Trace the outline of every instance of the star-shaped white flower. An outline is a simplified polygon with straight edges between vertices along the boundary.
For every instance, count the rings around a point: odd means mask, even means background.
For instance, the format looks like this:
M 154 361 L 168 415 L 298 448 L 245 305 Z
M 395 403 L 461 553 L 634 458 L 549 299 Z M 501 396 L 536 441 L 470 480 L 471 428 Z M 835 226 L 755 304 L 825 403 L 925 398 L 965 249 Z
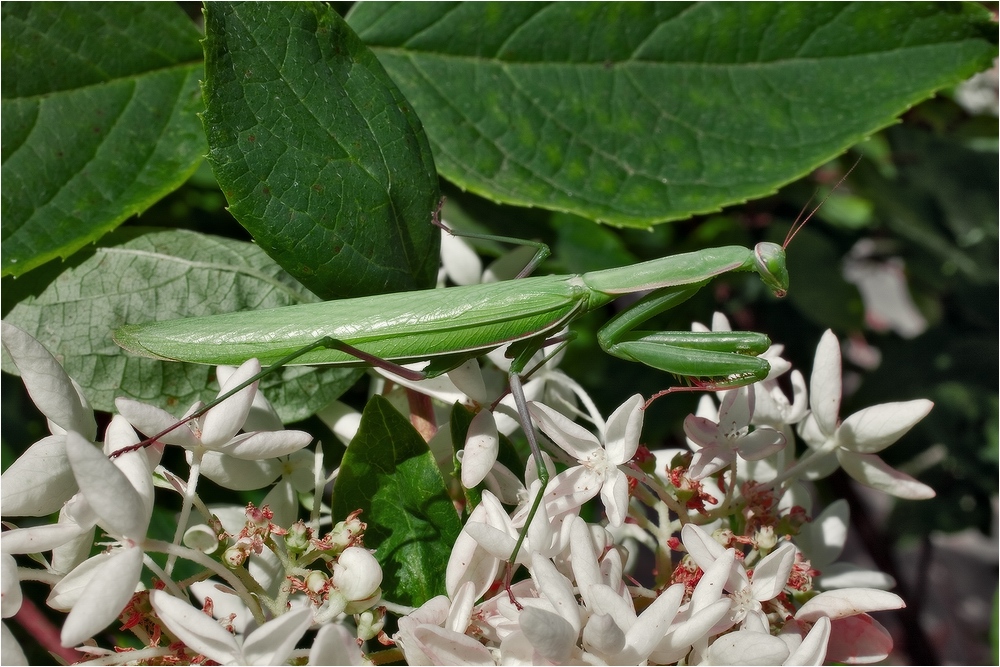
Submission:
M 312 612 L 307 606 L 293 609 L 261 625 L 244 637 L 237 637 L 225 629 L 211 616 L 162 590 L 150 591 L 150 603 L 165 626 L 189 648 L 222 665 L 272 665 L 285 663 L 298 641 L 313 623 Z
M 65 440 L 67 432 L 76 432 L 93 443 L 97 433 L 97 426 L 90 406 L 78 385 L 72 380 L 45 347 L 26 332 L 6 322 L 1 322 L 2 342 L 18 369 L 31 399 L 47 420 L 51 435 L 35 443 L 19 456 L 0 477 L 0 502 L 5 516 L 44 516 L 57 511 L 77 490 L 71 469 L 65 453 Z
M 800 434 L 810 447 L 820 454 L 833 453 L 840 465 L 851 477 L 863 484 L 901 498 L 914 499 L 926 499 L 936 495 L 933 489 L 909 476 L 888 466 L 876 454 L 895 442 L 931 411 L 934 403 L 925 399 L 881 404 L 860 410 L 841 422 L 839 416 L 842 393 L 840 346 L 837 337 L 829 330 L 824 333 L 817 348 L 810 384 L 810 402 L 812 413 L 799 425 Z M 816 462 L 821 466 L 824 462 L 819 458 Z
M 290 454 L 304 448 L 312 438 L 307 432 L 291 430 L 257 430 L 239 433 L 247 424 L 257 401 L 257 383 L 253 383 L 198 418 L 170 431 L 159 438 L 160 442 L 181 446 L 201 456 L 201 473 L 217 483 L 230 489 L 245 490 L 260 488 L 274 481 L 281 472 L 281 467 L 270 459 Z M 125 398 L 118 398 L 115 403 L 123 416 L 140 431 L 151 436 L 162 432 L 177 422 L 176 418 L 161 409 Z M 250 359 L 224 380 L 218 395 L 222 396 L 260 371 L 259 361 Z M 195 404 L 186 414 L 191 414 L 202 406 Z
M 132 451 L 113 460 L 76 433 L 68 433 L 66 443 L 66 452 L 80 491 L 74 506 L 74 519 L 82 527 L 98 524 L 119 543 L 115 548 L 86 560 L 71 571 L 54 587 L 47 601 L 53 608 L 70 610 L 61 632 L 61 643 L 67 647 L 76 646 L 104 628 L 118 616 L 139 584 L 144 555 L 143 544 L 152 513 L 154 499 L 151 461 L 145 450 Z M 106 432 L 106 448 L 112 452 L 139 442 L 130 425 L 120 416 L 115 416 Z
M 749 429 L 754 410 L 755 394 L 751 388 L 746 386 L 727 392 L 719 411 L 718 422 L 702 417 L 688 415 L 684 422 L 684 429 L 689 439 L 701 448 L 695 452 L 689 471 L 690 478 L 700 480 L 728 466 L 737 455 L 746 460 L 760 460 L 781 450 L 786 442 L 784 435 L 769 427 L 756 427 L 752 433 Z
M 762 610 L 762 603 L 769 601 L 781 593 L 787 582 L 794 564 L 795 548 L 790 542 L 783 542 L 755 565 L 752 575 L 748 575 L 742 563 L 734 558 L 735 552 L 731 549 L 726 549 L 712 538 L 704 529 L 693 524 L 686 524 L 682 530 L 682 541 L 689 554 L 703 571 L 707 571 L 720 559 L 733 560 L 725 590 L 729 591 L 732 604 L 730 611 L 730 622 L 766 631 L 768 627 L 767 617 Z
M 566 509 L 581 505 L 600 493 L 611 525 L 620 526 L 625 518 L 628 506 L 628 479 L 618 466 L 629 462 L 637 452 L 642 426 L 642 396 L 637 394 L 630 398 L 616 410 L 608 420 L 603 444 L 593 434 L 554 410 L 540 403 L 529 402 L 529 411 L 541 430 L 556 444 L 576 459 L 579 464 L 561 473 L 549 483 L 545 494 L 563 495 L 567 504 Z

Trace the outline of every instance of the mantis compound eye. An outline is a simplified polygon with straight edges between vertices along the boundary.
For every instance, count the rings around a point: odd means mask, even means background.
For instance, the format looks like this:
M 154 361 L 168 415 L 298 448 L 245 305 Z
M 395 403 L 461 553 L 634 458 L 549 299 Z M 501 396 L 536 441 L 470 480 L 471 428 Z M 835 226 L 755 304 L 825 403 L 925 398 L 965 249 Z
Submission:
M 777 298 L 784 297 L 788 289 L 789 281 L 784 248 L 777 244 L 769 242 L 759 242 L 754 249 L 754 258 L 756 269 L 762 280 Z

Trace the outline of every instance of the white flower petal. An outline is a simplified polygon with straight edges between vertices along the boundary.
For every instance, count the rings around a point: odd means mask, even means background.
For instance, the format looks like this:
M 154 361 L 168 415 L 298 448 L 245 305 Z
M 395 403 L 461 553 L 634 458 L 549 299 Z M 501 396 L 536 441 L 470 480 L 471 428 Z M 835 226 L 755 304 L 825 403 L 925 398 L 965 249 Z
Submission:
M 720 544 L 703 528 L 692 523 L 684 524 L 681 533 L 682 543 L 690 555 L 702 570 L 706 570 L 719 558 L 725 555 L 727 550 Z
M 565 416 L 543 404 L 535 402 L 528 402 L 528 409 L 539 428 L 548 436 L 550 440 L 578 460 L 586 458 L 590 453 L 601 448 L 600 442 L 588 431 Z
M 596 584 L 589 586 L 584 595 L 587 605 L 587 609 L 592 613 L 599 613 L 608 615 L 615 619 L 617 625 L 626 633 L 636 621 L 636 616 L 631 597 L 626 593 L 622 595 L 607 584 Z
M 760 427 L 752 432 L 740 438 L 738 450 L 741 458 L 750 461 L 755 461 L 763 459 L 784 449 L 786 443 L 785 436 L 781 433 L 769 427 Z
M 870 407 L 853 414 L 843 422 L 837 432 L 838 442 L 841 446 L 862 454 L 876 453 L 894 443 L 926 416 L 933 407 L 933 402 L 924 399 L 881 404 Z
M 735 451 L 725 443 L 705 446 L 696 452 L 692 458 L 688 471 L 688 476 L 693 480 L 698 481 L 721 470 L 730 464 L 736 456 Z
M 0 624 L 0 631 L 2 631 L 2 635 L 0 635 L 0 664 L 7 666 L 11 666 L 30 665 L 22 649 L 14 636 L 5 624 Z
M 489 399 L 479 363 L 475 359 L 467 361 L 460 366 L 448 372 L 447 376 L 456 387 L 460 391 L 477 403 L 481 405 L 488 403 Z
M 91 441 L 96 438 L 97 428 L 93 413 L 86 401 L 80 394 L 67 374 L 45 347 L 26 332 L 8 322 L 0 322 L 0 342 L 7 350 L 19 371 L 25 386 L 34 403 L 47 419 L 65 431 L 75 431 Z
M 485 646 L 472 638 L 440 627 L 429 625 L 420 625 L 412 633 L 413 639 L 416 644 L 413 648 L 423 653 L 431 662 L 426 663 L 410 661 L 410 664 L 467 665 L 495 664 L 492 656 Z M 404 653 L 409 660 L 411 647 L 409 641 L 404 646 Z
M 14 529 L 3 532 L 0 536 L 0 551 L 10 554 L 37 553 L 47 551 L 66 543 L 80 535 L 85 530 L 75 523 L 56 523 L 27 528 Z
M 678 611 L 684 595 L 684 585 L 676 584 L 669 587 L 658 596 L 639 616 L 635 622 L 626 633 L 626 642 L 628 647 L 622 657 L 630 664 L 640 664 L 646 660 L 673 621 Z
M 244 426 L 256 394 L 258 382 L 254 382 L 236 394 L 210 409 L 202 418 L 202 428 L 201 441 L 204 446 L 215 449 L 232 439 Z M 259 360 L 250 359 L 238 368 L 221 386 L 218 396 L 219 398 L 260 372 Z
M 499 560 L 506 560 L 511 554 L 516 543 L 516 538 L 503 531 L 484 523 L 478 522 L 467 524 L 464 529 L 482 548 Z M 523 562 L 526 549 L 521 548 L 517 557 L 518 562 Z
M 321 626 L 314 640 L 309 653 L 308 665 L 314 666 L 325 665 L 365 665 L 363 655 L 357 644 L 355 636 L 343 625 L 332 623 Z
M 573 627 L 574 633 L 579 633 L 582 628 L 579 606 L 574 595 L 573 587 L 567 578 L 560 573 L 549 559 L 535 552 L 531 558 L 531 574 L 541 595 L 552 605 L 553 610 L 557 613 Z
M 78 434 L 69 431 L 66 437 L 66 451 L 76 479 L 82 493 L 95 513 L 99 516 L 105 527 L 115 534 L 137 540 L 144 539 L 150 516 L 147 510 L 147 500 L 133 486 L 125 474 L 91 443 Z M 140 457 L 146 458 L 142 452 L 136 452 Z
M 285 664 L 296 644 L 309 628 L 312 623 L 312 612 L 309 606 L 291 610 L 267 622 L 252 632 L 243 642 L 242 652 L 246 665 L 276 665 Z
M 720 440 L 720 429 L 719 424 L 709 418 L 692 415 L 688 415 L 684 421 L 684 430 L 687 437 L 696 444 L 702 447 L 707 447 L 718 444 Z
M 76 646 L 102 630 L 116 619 L 132 596 L 139 582 L 143 559 L 143 551 L 137 547 L 131 547 L 114 554 L 103 562 L 93 572 L 76 603 L 64 622 L 61 633 L 61 644 L 66 647 Z
M 807 601 L 794 616 L 797 621 L 812 622 L 823 616 L 833 619 L 840 619 L 866 612 L 904 608 L 906 603 L 897 595 L 886 591 L 864 588 L 848 588 L 823 592 Z
M 149 437 L 155 436 L 177 423 L 178 419 L 169 413 L 159 408 L 137 401 L 122 397 L 115 399 L 115 404 L 118 411 L 135 429 Z M 201 444 L 187 424 L 177 427 L 159 438 L 158 442 L 189 448 L 197 447 Z
M 115 554 L 114 552 L 102 552 L 85 560 L 60 580 L 52 589 L 45 602 L 49 607 L 62 611 L 69 612 L 79 601 L 95 573 L 99 571 Z
M 794 370 L 790 376 L 793 389 L 793 401 L 783 421 L 787 424 L 795 424 L 802 420 L 809 411 L 808 394 L 804 378 L 798 370 Z
M 460 586 L 456 595 L 452 600 L 452 604 L 447 619 L 444 624 L 444 627 L 456 632 L 462 633 L 469 627 L 470 621 L 477 597 L 475 591 L 475 586 L 472 581 L 467 581 Z
M 690 602 L 690 610 L 693 615 L 720 600 L 728 584 L 735 560 L 735 551 L 731 549 L 725 549 L 722 555 L 709 564 L 707 568 L 703 567 L 703 575 L 694 589 Z M 704 555 L 699 557 L 704 559 Z
M 625 646 L 626 641 L 624 632 L 617 624 L 612 616 L 606 614 L 596 613 L 591 615 L 584 628 L 582 638 L 583 646 L 590 651 L 605 656 L 616 655 L 620 653 Z
M 593 540 L 586 522 L 581 518 L 577 516 L 571 519 L 572 523 L 570 530 L 571 565 L 575 581 L 588 607 L 592 605 L 588 598 L 590 586 L 601 583 L 601 575 Z
M 260 504 L 261 508 L 268 505 L 273 513 L 272 523 L 279 526 L 289 526 L 297 520 L 299 504 L 294 487 L 288 476 L 284 476 L 270 489 Z
M 825 565 L 832 563 L 840 554 L 846 542 L 849 523 L 849 507 L 846 500 L 838 499 L 825 508 L 821 514 L 815 517 L 813 521 L 804 525 L 796 539 L 796 543 L 809 559 L 814 567 L 823 570 Z
M 601 489 L 601 497 L 611 526 L 617 528 L 623 524 L 627 514 L 629 498 L 628 491 L 628 477 L 619 470 L 613 469 L 609 474 Z
M 851 477 L 865 485 L 880 490 L 897 497 L 913 500 L 918 500 L 931 498 L 937 495 L 933 489 L 908 475 L 892 468 L 882 461 L 876 454 L 859 454 L 840 448 L 836 453 L 841 466 Z
M 831 624 L 828 618 L 820 617 L 797 647 L 793 648 L 783 664 L 787 666 L 823 666 L 827 652 L 827 647 L 831 632 Z
M 558 664 L 565 662 L 569 656 L 577 641 L 578 633 L 568 621 L 555 613 L 532 607 L 526 607 L 521 613 L 518 622 L 521 630 L 537 652 L 551 662 Z
M 0 502 L 4 516 L 45 516 L 57 511 L 78 489 L 65 450 L 65 434 L 45 437 L 35 443 L 20 455 L 0 476 Z
M 173 634 L 191 649 L 220 664 L 243 663 L 240 647 L 235 637 L 215 621 L 211 616 L 183 601 L 161 590 L 152 590 L 149 596 L 150 603 L 161 620 Z
M 839 342 L 835 334 L 828 329 L 823 335 L 816 351 L 810 383 L 810 405 L 818 426 L 825 435 L 832 435 L 835 431 L 838 423 L 842 391 L 841 369 L 841 356 Z
M 218 620 L 225 618 L 228 624 L 231 617 L 232 626 L 237 634 L 244 634 L 249 622 L 253 620 L 252 614 L 240 597 L 228 587 L 211 580 L 204 580 L 191 583 L 189 589 L 199 603 L 203 605 L 207 599 L 211 598 L 213 605 L 213 617 Z
M 473 488 L 484 480 L 495 464 L 499 450 L 499 437 L 495 420 L 491 411 L 484 409 L 475 415 L 470 423 L 461 464 L 461 477 L 462 485 L 466 488 Z
M 755 392 L 751 391 L 749 387 L 744 386 L 732 391 L 727 392 L 719 411 L 719 430 L 724 433 L 735 433 L 747 427 L 750 423 L 754 408 Z
M 608 420 L 605 435 L 605 446 L 609 461 L 615 464 L 623 464 L 629 462 L 635 455 L 641 435 L 644 413 L 642 409 L 644 398 L 636 393 L 616 409 Z
M 604 480 L 602 476 L 590 469 L 582 466 L 574 466 L 560 473 L 550 480 L 547 486 L 544 504 L 550 516 L 556 516 L 575 509 L 596 496 L 601 492 Z
M 788 580 L 794 563 L 796 550 L 790 542 L 783 542 L 775 549 L 758 563 L 754 569 L 751 586 L 754 598 L 761 602 L 770 600 L 780 594 Z
M 241 434 L 231 439 L 222 446 L 212 448 L 217 452 L 244 460 L 258 460 L 269 459 L 288 455 L 299 451 L 311 442 L 312 436 L 306 432 L 294 430 L 283 430 L 279 431 L 260 431 Z
M 716 665 L 780 665 L 788 656 L 789 652 L 787 647 L 782 640 L 766 633 L 747 631 L 738 631 L 718 637 L 710 646 L 706 656 L 707 664 Z
M 500 559 L 483 549 L 467 530 L 462 530 L 452 548 L 446 572 L 446 590 L 449 597 L 454 597 L 463 583 L 470 582 L 474 585 L 476 599 L 482 596 L 494 581 L 498 572 Z M 481 502 L 469 517 L 467 525 L 475 523 L 486 523 L 487 506 Z
M 333 401 L 316 414 L 345 446 L 349 444 L 356 434 L 360 425 L 361 413 L 339 401 Z
M 15 615 L 19 610 L 23 600 L 17 568 L 17 564 L 13 556 L 7 553 L 0 553 L 0 583 L 3 587 L 0 591 L 0 616 L 7 618 Z
M 687 654 L 691 646 L 707 635 L 725 631 L 732 625 L 732 621 L 727 621 L 732 601 L 728 598 L 722 598 L 693 614 L 687 620 L 672 626 L 664 638 L 660 640 L 650 657 L 650 661 L 662 664 L 667 664 L 677 662 Z
M 495 463 L 491 471 L 492 474 L 488 474 L 484 481 L 485 489 L 496 495 L 503 503 L 514 505 L 518 503 L 520 493 L 524 487 L 520 479 L 512 472 L 500 463 Z
M 252 490 L 264 487 L 272 483 L 281 475 L 282 469 L 281 463 L 274 459 L 250 461 L 210 451 L 204 454 L 202 461 L 202 474 L 217 484 L 232 490 Z
M 243 427 L 247 431 L 269 431 L 282 430 L 284 425 L 276 411 L 259 390 L 254 396 L 253 404 Z M 221 386 L 225 384 L 238 369 L 231 366 L 217 366 L 216 371 L 216 377 Z
M 448 277 L 457 285 L 470 285 L 479 283 L 482 276 L 482 262 L 478 255 L 464 239 L 442 230 L 441 239 L 440 255 L 443 268 Z
M 113 459 L 114 465 L 123 473 L 142 500 L 147 524 L 152 512 L 154 501 L 154 490 L 152 476 L 153 467 L 150 463 L 149 452 L 145 449 L 128 452 Z M 112 419 L 105 434 L 106 444 L 110 442 L 114 443 L 113 452 L 131 445 L 138 444 L 139 440 L 131 425 L 120 415 L 115 415 Z
M 826 661 L 831 664 L 869 664 L 879 662 L 885 659 L 893 648 L 892 636 L 880 623 L 866 614 L 859 615 L 838 619 L 832 623 L 831 636 L 828 645 Z

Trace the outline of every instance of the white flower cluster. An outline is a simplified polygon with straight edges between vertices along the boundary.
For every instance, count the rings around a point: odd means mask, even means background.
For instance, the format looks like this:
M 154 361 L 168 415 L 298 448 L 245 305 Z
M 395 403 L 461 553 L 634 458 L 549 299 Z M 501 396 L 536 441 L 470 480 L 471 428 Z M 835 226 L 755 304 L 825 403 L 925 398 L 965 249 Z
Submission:
M 160 409 L 123 398 L 100 443 L 94 416 L 82 393 L 47 350 L 24 332 L 4 323 L 3 340 L 33 400 L 49 421 L 51 435 L 34 444 L 2 474 L 2 587 L 4 619 L 26 604 L 19 582 L 32 579 L 52 586 L 47 605 L 67 613 L 60 642 L 96 664 L 211 660 L 221 664 L 361 664 L 361 643 L 375 638 L 391 648 L 376 661 L 405 660 L 410 664 L 858 664 L 882 660 L 892 648 L 889 634 L 867 612 L 903 607 L 887 576 L 835 563 L 846 538 L 847 504 L 839 500 L 812 519 L 806 484 L 841 468 L 860 483 L 909 500 L 931 497 L 933 490 L 884 463 L 878 456 L 926 415 L 933 405 L 923 400 L 873 406 L 842 419 L 840 342 L 828 331 L 819 343 L 809 384 L 773 347 L 765 354 L 773 370 L 765 381 L 703 397 L 697 413 L 684 420 L 689 449 L 651 452 L 640 444 L 645 405 L 642 396 L 630 397 L 605 421 L 581 387 L 549 362 L 524 385 L 531 420 L 550 442 L 541 464 L 550 473 L 544 487 L 532 457 L 522 479 L 497 461 L 501 435 L 519 427 L 511 397 L 477 413 L 459 458 L 461 485 L 483 489 L 450 553 L 445 593 L 412 610 L 381 601 L 382 569 L 361 543 L 365 526 L 355 513 L 321 536 L 320 524 L 333 522 L 321 500 L 328 475 L 320 451 L 308 452 L 309 434 L 285 430 L 253 383 L 205 412 L 194 405 L 183 424 Z M 479 365 L 467 363 L 446 377 L 419 383 L 396 378 L 393 382 L 449 403 L 492 405 Z M 207 507 L 196 490 L 201 476 L 235 491 L 271 487 L 260 507 Z M 181 508 L 172 542 L 148 537 L 155 489 L 180 496 Z M 117 620 L 146 647 L 122 653 L 99 647 L 92 638 Z M 220 369 L 221 395 L 249 381 L 261 370 L 254 360 L 237 369 Z M 341 438 L 357 428 L 357 416 L 334 405 L 321 414 Z M 179 477 L 160 463 L 166 445 L 184 448 L 189 473 Z M 642 546 L 652 553 L 654 589 L 637 585 L 636 554 Z M 2 663 L 21 664 L 25 658 L 5 626 Z M 57 523 L 14 526 L 10 517 L 41 517 L 58 512 Z M 179 580 L 175 565 L 180 558 L 200 567 L 200 575 Z M 581 510 L 599 497 L 605 519 L 590 523 Z M 383 633 L 386 606 L 401 617 L 392 638 Z M 152 591 L 142 582 L 143 567 L 156 577 Z M 446 473 L 451 463 L 450 449 L 437 458 Z M 776 379 L 787 372 L 790 400 Z M 300 497 L 312 515 L 299 521 Z M 20 554 L 30 554 L 41 567 L 28 567 Z M 136 431 L 156 439 L 143 448 Z M 713 328 L 729 328 L 720 316 Z
M 178 421 L 165 411 L 122 398 L 101 443 L 96 442 L 97 425 L 85 397 L 56 361 L 39 343 L 18 328 L 3 322 L 2 341 L 19 370 L 33 402 L 48 419 L 51 435 L 30 446 L 3 474 L 0 484 L 4 522 L 13 517 L 39 517 L 58 512 L 58 522 L 5 530 L 1 538 L 3 618 L 14 616 L 25 602 L 19 587 L 22 580 L 37 580 L 52 586 L 47 605 L 68 614 L 60 632 L 60 643 L 104 664 L 164 660 L 188 662 L 201 656 L 222 664 L 280 664 L 293 657 L 296 644 L 310 627 L 322 626 L 309 653 L 311 664 L 346 663 L 360 657 L 355 640 L 372 638 L 381 631 L 381 617 L 370 616 L 380 597 L 381 569 L 371 553 L 357 545 L 364 527 L 355 517 L 320 539 L 316 535 L 317 522 L 296 522 L 296 492 L 314 492 L 312 467 L 317 457 L 302 450 L 312 439 L 306 432 L 285 430 L 253 383 L 179 428 L 161 433 Z M 207 508 L 197 495 L 197 487 L 201 474 L 227 489 L 254 489 L 274 484 L 262 508 Z M 147 537 L 157 487 L 180 494 L 183 502 L 175 539 L 169 543 Z M 120 618 L 148 648 L 122 653 L 96 647 L 90 639 Z M 191 473 L 184 480 L 159 465 L 165 444 L 184 447 Z M 220 368 L 221 396 L 249 380 L 261 370 L 255 359 L 232 372 Z M 27 664 L 19 646 L 4 625 L 2 664 Z M 195 563 L 205 574 L 185 582 L 173 576 L 178 557 Z M 353 637 L 331 620 L 369 613 Z M 156 589 L 147 591 L 139 579 L 144 566 L 160 581 Z M 15 554 L 32 554 L 42 568 L 18 567 Z M 156 441 L 142 448 L 136 431 L 158 435 Z M 149 554 L 168 554 L 163 568 Z M 202 521 L 191 520 L 191 511 L 197 511 Z M 96 542 L 101 552 L 90 556 Z
M 886 465 L 877 454 L 898 440 L 933 408 L 929 400 L 878 405 L 840 420 L 841 368 L 839 340 L 828 330 L 817 348 L 810 384 L 782 358 L 780 345 L 766 352 L 773 372 L 763 382 L 719 393 L 721 406 L 707 396 L 684 424 L 690 450 L 644 454 L 640 444 L 644 404 L 641 396 L 632 396 L 604 422 L 577 385 L 557 371 L 548 370 L 548 389 L 536 378 L 532 394 L 542 396 L 556 384 L 586 404 L 583 414 L 562 398 L 555 409 L 539 401 L 528 402 L 531 418 L 568 464 L 559 471 L 544 453 L 550 474 L 538 512 L 528 523 L 528 509 L 540 488 L 533 460 L 527 463 L 524 485 L 514 492 L 501 482 L 515 477 L 496 461 L 498 429 L 485 409 L 475 417 L 461 460 L 464 486 L 487 485 L 452 551 L 447 571 L 447 595 L 433 598 L 401 620 L 395 639 L 410 665 L 499 664 L 862 664 L 884 660 L 893 646 L 888 632 L 867 612 L 904 607 L 888 576 L 833 563 L 843 547 L 847 529 L 846 503 L 838 500 L 810 523 L 805 482 L 823 477 L 840 467 L 860 483 L 908 500 L 933 497 L 933 489 Z M 634 549 L 641 542 L 656 554 L 657 590 L 626 585 Z M 580 515 L 581 506 L 600 496 L 607 520 L 589 525 Z M 521 539 L 514 563 L 527 569 L 528 576 L 514 584 L 506 562 Z M 776 379 L 790 371 L 791 401 Z M 719 500 L 705 490 L 710 480 L 724 495 Z M 597 435 L 574 421 L 581 416 L 590 420 Z M 728 321 L 717 315 L 714 329 L 728 329 Z M 806 446 L 796 455 L 796 432 Z M 519 500 L 511 514 L 502 505 Z M 480 386 L 465 379 L 461 386 Z
M 528 403 L 533 421 L 570 463 L 559 473 L 547 458 L 551 474 L 537 515 L 526 525 L 527 510 L 539 486 L 533 461 L 528 463 L 518 508 L 508 515 L 498 497 L 486 489 L 455 546 L 447 570 L 447 595 L 434 598 L 400 621 L 396 639 L 410 664 L 822 664 L 827 660 L 857 664 L 883 660 L 893 645 L 887 632 L 866 612 L 903 607 L 900 597 L 871 586 L 891 587 L 894 583 L 883 575 L 840 567 L 825 592 L 818 591 L 816 565 L 826 566 L 840 553 L 846 534 L 846 503 L 836 503 L 812 525 L 806 523 L 802 481 L 827 475 L 840 465 L 860 483 L 906 498 L 931 498 L 933 490 L 884 464 L 876 454 L 900 438 L 933 407 L 925 400 L 874 406 L 840 421 L 840 360 L 838 339 L 828 331 L 819 344 L 809 392 L 800 373 L 792 371 L 793 401 L 789 401 L 774 378 L 791 370 L 776 347 L 768 351 L 773 374 L 762 383 L 723 392 L 719 408 L 706 396 L 697 415 L 684 421 L 691 452 L 654 452 L 655 467 L 643 463 L 640 444 L 644 404 L 641 396 L 630 397 L 605 423 L 591 413 L 598 437 L 555 409 L 539 402 Z M 475 422 L 462 460 L 463 470 L 497 471 L 494 427 Z M 628 540 L 646 543 L 657 554 L 658 590 L 627 585 Z M 515 563 L 526 567 L 530 577 L 504 588 L 505 565 L 522 531 L 526 533 Z M 607 522 L 589 525 L 579 516 L 582 505 L 599 496 Z M 712 479 L 725 493 L 723 500 L 712 497 L 702 485 Z M 807 446 L 797 461 L 793 447 L 796 429 Z M 674 563 L 667 545 L 686 556 Z M 742 535 L 720 526 L 742 525 Z

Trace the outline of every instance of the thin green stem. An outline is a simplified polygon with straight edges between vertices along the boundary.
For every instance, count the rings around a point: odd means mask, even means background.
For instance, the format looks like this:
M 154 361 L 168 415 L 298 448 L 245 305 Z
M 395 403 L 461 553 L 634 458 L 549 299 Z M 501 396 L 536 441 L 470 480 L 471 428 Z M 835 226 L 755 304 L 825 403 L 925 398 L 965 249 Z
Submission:
M 196 494 L 197 485 L 199 480 L 201 463 L 205 450 L 202 446 L 192 449 L 192 459 L 189 473 L 177 526 L 173 540 L 173 544 L 179 546 L 184 535 Z M 166 571 L 168 575 L 172 574 L 176 561 L 176 555 L 170 553 L 166 566 Z
M 169 554 L 175 554 L 205 567 L 219 576 L 235 590 L 250 610 L 256 620 L 260 625 L 266 621 L 258 597 L 251 594 L 244 582 L 231 570 L 197 550 L 159 540 L 146 539 L 142 544 L 143 549 Z

